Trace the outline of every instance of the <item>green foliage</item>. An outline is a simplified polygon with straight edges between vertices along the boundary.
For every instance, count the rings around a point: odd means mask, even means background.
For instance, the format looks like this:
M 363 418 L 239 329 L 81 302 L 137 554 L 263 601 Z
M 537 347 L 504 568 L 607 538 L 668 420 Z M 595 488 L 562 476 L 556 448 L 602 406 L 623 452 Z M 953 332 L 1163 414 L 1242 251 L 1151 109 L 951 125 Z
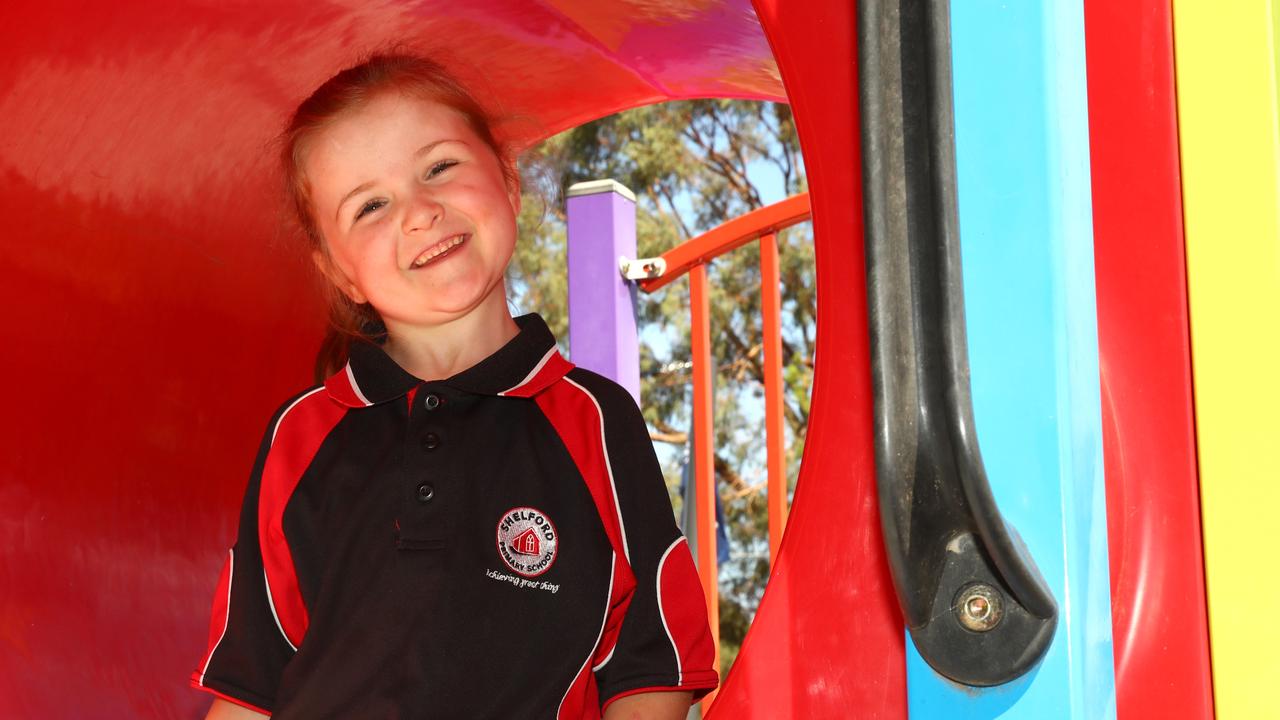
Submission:
M 525 192 L 520 220 L 521 236 L 509 273 L 509 290 L 517 309 L 541 312 L 559 338 L 567 338 L 567 287 L 563 191 L 575 182 L 613 178 L 636 193 L 638 255 L 651 258 L 694 236 L 764 204 L 757 181 L 765 173 L 773 173 L 787 196 L 807 189 L 794 125 L 787 105 L 729 100 L 701 100 L 669 103 L 630 110 L 573 129 L 549 139 L 522 158 Z M 761 597 L 768 572 L 763 401 L 762 333 L 758 244 L 752 243 L 717 259 L 708 266 L 715 380 L 716 473 L 732 544 L 731 558 L 720 572 L 722 668 L 731 665 Z M 688 280 L 684 278 L 651 295 L 640 294 L 642 399 L 655 439 L 675 448 L 665 469 L 676 512 L 680 513 L 679 483 L 686 432 L 690 421 L 688 360 L 690 356 Z M 811 227 L 806 223 L 778 235 L 783 306 L 783 366 L 789 478 L 793 487 L 803 449 L 813 365 L 816 294 Z

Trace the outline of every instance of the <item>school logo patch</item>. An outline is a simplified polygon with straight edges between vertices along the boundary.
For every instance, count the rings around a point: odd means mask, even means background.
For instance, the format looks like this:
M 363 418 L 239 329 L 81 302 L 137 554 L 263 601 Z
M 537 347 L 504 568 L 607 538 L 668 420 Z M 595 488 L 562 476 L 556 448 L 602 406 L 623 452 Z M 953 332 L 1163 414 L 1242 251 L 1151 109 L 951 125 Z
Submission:
M 540 511 L 530 507 L 516 507 L 504 513 L 497 526 L 497 547 L 499 555 L 509 569 L 526 577 L 534 577 L 545 573 L 555 561 L 558 545 L 558 534 L 550 518 Z

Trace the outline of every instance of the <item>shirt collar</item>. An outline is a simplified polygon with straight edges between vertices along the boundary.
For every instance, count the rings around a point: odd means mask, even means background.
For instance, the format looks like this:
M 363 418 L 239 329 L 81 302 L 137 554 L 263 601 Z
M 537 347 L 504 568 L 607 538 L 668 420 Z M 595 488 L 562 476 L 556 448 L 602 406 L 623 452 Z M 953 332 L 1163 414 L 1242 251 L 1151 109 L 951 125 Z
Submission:
M 531 397 L 564 376 L 574 366 L 560 355 L 553 335 L 543 319 L 536 312 L 514 318 L 519 329 L 519 333 L 498 350 L 468 369 L 438 382 L 461 391 L 475 394 L 520 397 Z M 381 345 L 365 342 L 355 342 L 351 345 L 348 363 L 325 381 L 326 390 L 334 400 L 351 407 L 365 407 L 401 397 L 423 381 L 407 372 L 384 351 Z

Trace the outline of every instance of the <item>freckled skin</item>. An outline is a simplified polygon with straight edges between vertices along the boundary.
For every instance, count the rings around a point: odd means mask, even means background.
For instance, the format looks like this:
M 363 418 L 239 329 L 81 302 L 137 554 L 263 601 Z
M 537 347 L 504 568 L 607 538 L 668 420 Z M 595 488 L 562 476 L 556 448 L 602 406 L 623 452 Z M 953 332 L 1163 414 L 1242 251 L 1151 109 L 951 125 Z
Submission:
M 341 118 L 321 132 L 306 157 L 305 170 L 311 184 L 316 219 L 338 269 L 347 282 L 339 283 L 357 302 L 370 301 L 385 320 L 433 326 L 467 313 L 499 285 L 514 248 L 519 200 L 518 188 L 507 188 L 498 159 L 455 110 L 438 103 L 388 93 Z M 414 270 L 409 265 L 426 247 L 457 233 L 470 233 L 470 238 L 442 261 Z M 367 184 L 366 188 L 348 197 L 350 190 Z M 430 150 L 418 156 L 419 149 L 434 143 Z
M 386 352 L 415 376 L 425 379 L 446 377 L 484 358 L 518 333 L 506 303 L 504 272 L 514 250 L 520 194 L 518 185 L 506 183 L 501 159 L 476 135 L 462 115 L 441 103 L 390 93 L 375 97 L 318 132 L 303 158 L 303 170 L 310 183 L 314 217 L 330 256 L 317 252 L 313 258 L 330 280 L 357 303 L 370 302 L 390 333 Z M 466 234 L 465 242 L 422 267 L 411 266 L 425 249 L 459 234 Z

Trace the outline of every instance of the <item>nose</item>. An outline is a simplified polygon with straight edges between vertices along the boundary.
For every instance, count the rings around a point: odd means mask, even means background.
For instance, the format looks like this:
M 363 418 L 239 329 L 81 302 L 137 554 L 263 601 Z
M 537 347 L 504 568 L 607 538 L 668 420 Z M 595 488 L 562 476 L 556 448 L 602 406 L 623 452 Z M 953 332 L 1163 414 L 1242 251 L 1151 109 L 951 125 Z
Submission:
M 419 230 L 430 230 L 443 217 L 444 211 L 443 205 L 435 199 L 431 193 L 420 190 L 411 195 L 409 207 L 404 217 L 404 225 L 403 229 L 406 234 Z

